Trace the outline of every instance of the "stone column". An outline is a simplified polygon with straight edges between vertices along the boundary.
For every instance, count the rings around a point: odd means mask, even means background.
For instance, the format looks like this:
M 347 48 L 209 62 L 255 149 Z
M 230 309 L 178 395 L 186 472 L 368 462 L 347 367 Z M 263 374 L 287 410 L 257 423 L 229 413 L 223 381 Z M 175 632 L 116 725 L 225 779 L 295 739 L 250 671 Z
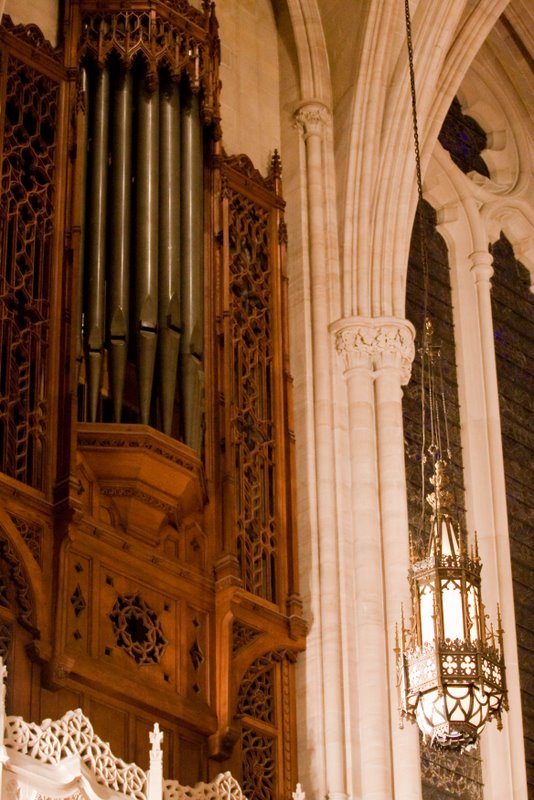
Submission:
M 402 384 L 408 381 L 413 354 L 413 328 L 408 322 L 385 318 L 347 318 L 332 326 L 338 353 L 343 357 L 348 396 L 351 461 L 351 489 L 353 518 L 357 663 L 353 678 L 358 683 L 359 761 L 362 797 L 377 800 L 391 800 L 393 787 L 396 799 L 416 800 L 421 794 L 418 742 L 416 731 L 399 732 L 398 723 L 395 660 L 393 651 L 395 624 L 399 618 L 402 598 L 409 605 L 407 574 L 409 563 L 408 529 L 402 413 Z
M 310 522 L 312 541 L 306 547 L 316 550 L 318 565 L 318 586 L 312 588 L 312 614 L 319 616 L 313 622 L 305 658 L 313 667 L 318 686 L 305 686 L 307 697 L 307 716 L 317 718 L 323 729 L 316 732 L 313 747 L 323 751 L 322 765 L 317 768 L 324 770 L 325 793 L 330 800 L 346 800 L 347 790 L 343 686 L 342 618 L 340 590 L 339 535 L 337 520 L 334 449 L 332 428 L 333 412 L 331 380 L 331 351 L 328 331 L 329 315 L 329 292 L 327 266 L 325 194 L 323 152 L 324 129 L 331 115 L 322 103 L 312 102 L 301 106 L 296 115 L 296 122 L 302 132 L 305 144 L 310 289 L 313 386 L 314 481 L 315 519 Z
M 359 766 L 362 798 L 377 800 L 390 800 L 392 775 L 389 741 L 389 714 L 388 710 L 382 553 L 380 531 L 380 513 L 378 501 L 378 486 L 373 374 L 374 330 L 363 320 L 352 319 L 343 321 L 334 327 L 336 348 L 343 358 L 348 397 L 352 511 L 352 522 L 354 546 L 351 554 L 355 576 L 355 622 L 357 661 L 351 678 L 357 682 L 359 753 L 356 752 L 357 742 L 352 742 L 353 757 Z
M 395 627 L 399 620 L 401 603 L 407 611 L 412 607 L 408 580 L 409 554 L 407 496 L 405 469 L 405 453 L 402 408 L 402 387 L 409 382 L 414 354 L 414 329 L 409 321 L 383 318 L 374 321 L 374 367 L 379 491 L 383 560 L 383 577 L 385 590 L 386 652 L 388 680 L 391 745 L 392 749 L 394 794 L 395 800 L 419 800 L 422 792 L 418 730 L 415 725 L 407 725 L 401 730 L 399 725 L 395 647 Z
M 475 284 L 483 375 L 490 481 L 490 497 L 479 498 L 479 502 L 489 503 L 493 511 L 493 530 L 478 530 L 481 558 L 483 563 L 482 588 L 484 601 L 490 615 L 494 620 L 495 604 L 500 602 L 504 632 L 504 643 L 510 710 L 504 717 L 504 730 L 500 734 L 495 724 L 488 725 L 482 738 L 483 767 L 485 800 L 499 800 L 507 796 L 511 800 L 526 800 L 526 780 L 516 633 L 504 471 L 491 301 L 492 257 L 486 250 L 473 252 L 470 257 L 471 269 Z

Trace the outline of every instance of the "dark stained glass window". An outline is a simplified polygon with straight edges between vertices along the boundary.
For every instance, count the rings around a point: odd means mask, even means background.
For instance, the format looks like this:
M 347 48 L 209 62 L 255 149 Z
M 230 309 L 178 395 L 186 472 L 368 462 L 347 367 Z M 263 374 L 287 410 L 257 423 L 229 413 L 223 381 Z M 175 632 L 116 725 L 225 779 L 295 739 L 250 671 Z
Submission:
M 487 147 L 487 138 L 485 133 L 478 123 L 471 117 L 463 113 L 459 100 L 455 97 L 446 116 L 438 137 L 439 142 L 449 153 L 454 163 L 466 174 L 471 171 L 475 171 L 484 176 L 490 177 L 489 170 L 480 153 Z

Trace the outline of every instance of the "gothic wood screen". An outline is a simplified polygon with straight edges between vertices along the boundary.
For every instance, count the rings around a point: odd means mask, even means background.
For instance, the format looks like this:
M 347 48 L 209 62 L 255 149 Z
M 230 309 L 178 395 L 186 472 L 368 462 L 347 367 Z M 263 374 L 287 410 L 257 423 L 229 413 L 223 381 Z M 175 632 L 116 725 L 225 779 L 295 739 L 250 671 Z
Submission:
M 220 293 L 219 319 L 220 341 L 220 373 L 222 377 L 224 462 L 224 549 L 236 557 L 242 587 L 248 592 L 271 603 L 283 606 L 294 591 L 296 562 L 293 546 L 293 529 L 291 489 L 292 435 L 289 413 L 291 387 L 285 348 L 287 317 L 286 281 L 283 262 L 286 236 L 281 191 L 279 157 L 274 154 L 270 179 L 263 179 L 246 157 L 223 159 L 221 176 Z
M 218 424 L 220 461 L 218 482 L 222 489 L 222 506 L 218 512 L 223 545 L 216 566 L 217 581 L 219 730 L 210 743 L 212 754 L 246 782 L 248 794 L 258 800 L 289 799 L 296 776 L 296 744 L 294 674 L 295 653 L 303 649 L 306 630 L 297 589 L 297 565 L 292 493 L 293 451 L 290 380 L 287 352 L 287 306 L 285 264 L 286 233 L 281 192 L 281 164 L 275 152 L 269 178 L 263 178 L 246 156 L 230 157 L 216 155 L 213 175 L 215 203 L 214 229 L 217 245 L 212 269 L 214 273 L 219 417 Z
M 52 407 L 60 378 L 57 365 L 60 317 L 62 252 L 61 237 L 63 229 L 64 195 L 61 189 L 66 167 L 65 85 L 61 53 L 54 51 L 35 27 L 12 24 L 5 15 L 0 35 L 0 103 L 4 111 L 0 139 L 2 195 L 0 212 L 0 471 L 30 487 L 46 492 L 53 485 L 54 455 L 52 446 L 57 416 Z
M 240 784 L 248 800 L 273 800 L 277 798 L 290 798 L 295 785 L 296 767 L 295 761 L 294 712 L 294 678 L 292 666 L 296 658 L 293 652 L 276 651 L 263 655 L 255 660 L 244 675 L 239 689 L 237 711 L 241 718 L 240 756 L 241 763 Z

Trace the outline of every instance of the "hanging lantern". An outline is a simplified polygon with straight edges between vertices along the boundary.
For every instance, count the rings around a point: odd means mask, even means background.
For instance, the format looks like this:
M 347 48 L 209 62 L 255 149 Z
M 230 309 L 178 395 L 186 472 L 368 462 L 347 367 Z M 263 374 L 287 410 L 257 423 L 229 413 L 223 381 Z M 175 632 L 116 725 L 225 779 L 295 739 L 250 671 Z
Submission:
M 400 715 L 417 723 L 426 741 L 436 748 L 465 750 L 474 746 L 486 723 L 495 717 L 500 730 L 502 711 L 508 708 L 503 653 L 503 634 L 499 609 L 497 631 L 487 627 L 485 611 L 481 596 L 481 565 L 477 544 L 468 554 L 465 536 L 451 514 L 452 496 L 448 489 L 447 463 L 442 454 L 450 454 L 445 398 L 440 364 L 440 349 L 432 344 L 433 328 L 427 315 L 429 276 L 424 226 L 419 216 L 424 294 L 423 301 L 425 316 L 421 352 L 422 466 L 423 489 L 425 481 L 425 465 L 430 463 L 434 469 L 430 480 L 435 490 L 425 497 L 432 509 L 426 557 L 416 558 L 411 547 L 409 578 L 412 602 L 410 625 L 406 627 L 403 613 L 400 634 L 396 636 L 396 649 Z M 405 16 L 413 125 L 415 162 L 420 215 L 423 197 L 417 112 L 417 104 L 409 0 L 405 0 Z M 427 423 L 430 430 L 430 444 L 425 450 Z M 422 508 L 422 529 L 425 534 L 425 512 Z
M 487 721 L 495 717 L 501 729 L 501 711 L 507 708 L 507 703 L 501 622 L 499 612 L 497 633 L 486 627 L 485 611 L 481 596 L 481 565 L 477 546 L 467 553 L 459 527 L 455 527 L 450 515 L 451 495 L 447 488 L 446 462 L 437 458 L 431 481 L 435 490 L 426 497 L 432 508 L 428 551 L 425 558 L 412 561 L 409 573 L 412 599 L 412 624 L 407 628 L 403 619 L 396 646 L 400 712 L 402 717 L 416 721 L 426 741 L 439 748 L 465 749 L 475 744 Z
M 430 444 L 420 455 L 424 466 L 430 463 L 433 471 L 430 480 L 434 490 L 425 497 L 430 509 L 427 552 L 416 558 L 412 545 L 409 575 L 412 605 L 410 625 L 406 627 L 404 617 L 396 645 L 400 717 L 416 721 L 426 741 L 439 748 L 466 749 L 474 745 L 487 722 L 495 716 L 500 729 L 502 711 L 507 708 L 507 699 L 500 613 L 496 632 L 486 624 L 486 616 L 481 594 L 481 566 L 477 541 L 468 553 L 465 536 L 452 513 L 453 497 L 448 488 L 447 462 L 441 454 L 445 451 L 450 459 L 450 449 L 440 359 L 440 348 L 433 345 L 433 327 L 428 317 L 425 321 L 421 353 L 422 429 L 430 429 Z M 428 518 L 423 509 L 422 534 L 427 534 L 425 523 Z

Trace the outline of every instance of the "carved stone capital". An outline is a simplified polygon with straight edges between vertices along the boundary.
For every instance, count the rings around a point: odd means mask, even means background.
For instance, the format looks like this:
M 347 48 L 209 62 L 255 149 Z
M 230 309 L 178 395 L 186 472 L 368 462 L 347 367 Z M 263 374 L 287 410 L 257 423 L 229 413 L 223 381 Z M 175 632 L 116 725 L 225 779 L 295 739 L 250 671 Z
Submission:
M 295 114 L 296 126 L 302 130 L 305 140 L 311 135 L 323 136 L 323 128 L 330 118 L 330 111 L 322 102 L 314 101 L 305 104 L 300 107 Z
M 413 326 L 409 321 L 386 317 L 372 318 L 353 317 L 343 319 L 334 324 L 331 329 L 335 337 L 335 348 L 344 361 L 345 371 L 356 369 L 366 369 L 374 375 L 381 369 L 395 369 L 400 372 L 401 386 L 408 383 L 415 351 L 414 344 L 415 332 Z

